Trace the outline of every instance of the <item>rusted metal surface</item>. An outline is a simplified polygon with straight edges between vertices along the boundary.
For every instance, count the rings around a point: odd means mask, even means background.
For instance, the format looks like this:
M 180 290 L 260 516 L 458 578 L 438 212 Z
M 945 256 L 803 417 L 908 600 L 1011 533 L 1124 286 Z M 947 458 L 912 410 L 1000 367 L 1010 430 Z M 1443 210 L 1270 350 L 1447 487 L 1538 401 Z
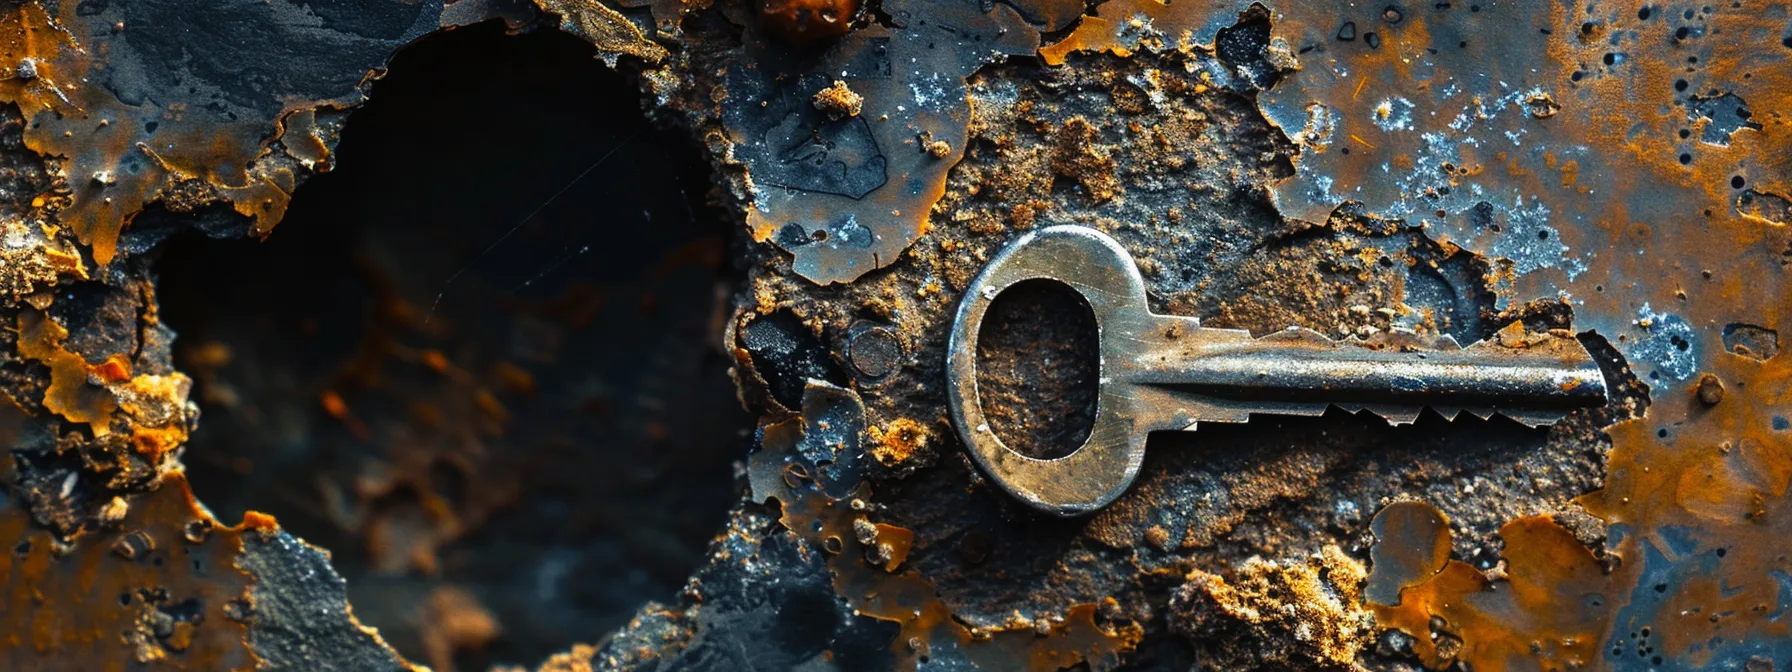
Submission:
M 716 169 L 717 197 L 756 243 L 734 251 L 748 271 L 725 330 L 741 401 L 760 418 L 737 504 L 692 584 L 609 635 L 593 631 L 544 669 L 769 666 L 864 667 L 1320 669 L 1781 669 L 1790 666 L 1785 548 L 1792 396 L 1780 335 L 1791 329 L 1792 181 L 1784 149 L 1792 144 L 1792 19 L 1785 4 L 1471 3 L 1157 3 L 967 2 L 787 3 L 769 14 L 757 3 L 460 0 L 452 4 L 276 2 L 203 13 L 180 3 L 10 3 L 0 29 L 0 283 L 0 437 L 9 441 L 4 524 L 24 542 L 6 567 L 15 666 L 399 668 L 408 665 L 353 620 L 321 555 L 259 517 L 224 529 L 189 500 L 180 466 L 194 424 L 187 371 L 176 371 L 146 258 L 171 233 L 156 213 L 201 213 L 219 235 L 266 236 L 306 175 L 331 168 L 344 114 L 395 50 L 426 32 L 496 16 L 515 29 L 563 30 L 594 44 L 596 56 L 636 77 L 655 117 L 699 137 Z M 1012 503 L 965 455 L 948 422 L 947 325 L 980 268 L 1019 235 L 1055 223 L 1100 229 L 1137 260 L 1148 310 L 1261 336 L 1296 326 L 1336 339 L 1406 331 L 1471 344 L 1516 321 L 1530 334 L 1568 328 L 1603 370 L 1609 400 L 1540 430 L 1501 420 L 1419 418 L 1407 427 L 1349 414 L 1265 420 L 1155 438 L 1132 487 L 1087 520 L 1054 520 Z M 1073 399 L 1078 378 L 1046 371 L 1036 353 L 1068 352 L 1049 325 L 1075 321 L 1051 309 L 1006 317 L 978 384 Z M 492 632 L 451 593 L 438 594 L 437 647 Z M 805 11 L 833 11 L 826 31 L 771 38 Z M 346 428 L 368 399 L 326 401 Z M 370 393 L 445 395 L 450 385 Z

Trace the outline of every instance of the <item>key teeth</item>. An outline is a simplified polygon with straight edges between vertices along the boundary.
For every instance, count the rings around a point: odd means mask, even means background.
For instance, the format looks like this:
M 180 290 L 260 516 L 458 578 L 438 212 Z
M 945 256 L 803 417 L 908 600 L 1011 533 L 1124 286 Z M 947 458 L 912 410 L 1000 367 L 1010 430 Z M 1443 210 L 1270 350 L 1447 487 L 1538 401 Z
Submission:
M 1349 404 L 1331 404 L 1335 407 L 1350 413 L 1369 412 L 1396 426 L 1413 424 L 1427 407 L 1447 421 L 1455 421 L 1465 414 L 1488 421 L 1495 414 L 1502 415 L 1530 428 L 1553 425 L 1565 417 L 1566 412 L 1441 406 L 1426 406 L 1422 407 Z
M 1527 412 L 1523 411 L 1507 411 L 1501 410 L 1501 414 L 1517 422 L 1531 428 L 1554 425 L 1565 417 L 1565 413 L 1558 412 L 1540 411 Z
M 1367 408 L 1391 424 L 1396 426 L 1413 424 L 1422 412 L 1423 408 L 1413 407 L 1389 406 L 1372 406 Z

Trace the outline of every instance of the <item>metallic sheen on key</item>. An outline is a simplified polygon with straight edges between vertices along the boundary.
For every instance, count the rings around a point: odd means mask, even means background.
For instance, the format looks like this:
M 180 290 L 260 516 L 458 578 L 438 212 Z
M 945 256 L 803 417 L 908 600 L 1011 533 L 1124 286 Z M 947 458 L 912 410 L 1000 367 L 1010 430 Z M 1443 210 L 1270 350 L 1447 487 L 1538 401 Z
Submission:
M 1319 415 L 1332 405 L 1351 412 L 1369 410 L 1396 424 L 1410 423 L 1427 407 L 1450 419 L 1465 411 L 1485 419 L 1495 412 L 1530 426 L 1552 424 L 1574 409 L 1604 404 L 1607 387 L 1598 365 L 1574 337 L 1528 333 L 1515 323 L 1490 340 L 1462 347 L 1449 337 L 1430 338 L 1399 330 L 1365 341 L 1337 341 L 1298 327 L 1255 339 L 1243 330 L 1202 328 L 1197 319 L 1150 313 L 1143 281 L 1130 255 L 1106 234 L 1081 226 L 1053 226 L 1024 235 L 989 262 L 965 294 L 955 318 L 948 353 L 950 407 L 961 438 L 984 471 L 1006 491 L 1038 509 L 1067 517 L 1096 511 L 1123 494 L 1139 472 L 1149 431 L 1193 430 L 1199 422 L 1246 422 L 1254 414 Z M 1085 443 L 1071 454 L 1055 459 L 1031 458 L 1008 449 L 989 427 L 977 388 L 976 343 L 987 309 L 1000 293 L 1018 282 L 1044 278 L 1064 283 L 1086 298 L 1097 322 L 1101 355 L 1095 422 Z

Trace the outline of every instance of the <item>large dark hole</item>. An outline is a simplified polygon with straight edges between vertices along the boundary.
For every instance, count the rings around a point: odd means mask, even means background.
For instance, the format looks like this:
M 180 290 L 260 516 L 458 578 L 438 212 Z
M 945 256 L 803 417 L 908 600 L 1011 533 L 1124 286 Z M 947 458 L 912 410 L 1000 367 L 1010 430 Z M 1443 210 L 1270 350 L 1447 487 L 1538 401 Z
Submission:
M 684 137 L 647 126 L 632 82 L 595 62 L 590 44 L 549 30 L 509 37 L 495 25 L 436 34 L 399 53 L 367 105 L 348 117 L 332 171 L 299 188 L 287 216 L 265 242 L 183 236 L 168 243 L 158 267 L 162 318 L 179 333 L 175 361 L 194 379 L 204 418 L 184 458 L 200 498 L 228 521 L 250 508 L 273 513 L 289 531 L 331 550 L 357 613 L 412 659 L 441 668 L 539 664 L 545 656 L 620 626 L 647 600 L 673 600 L 733 501 L 731 465 L 750 420 L 738 406 L 717 341 L 737 271 L 728 266 L 731 225 L 703 205 L 708 169 Z
M 1089 436 L 1095 416 L 1099 373 L 1099 336 L 1093 313 L 1084 297 L 1066 285 L 1051 280 L 1031 280 L 1015 284 L 992 300 L 977 339 L 977 384 L 982 407 L 993 432 L 1009 449 L 1034 458 L 1057 458 L 1074 452 Z

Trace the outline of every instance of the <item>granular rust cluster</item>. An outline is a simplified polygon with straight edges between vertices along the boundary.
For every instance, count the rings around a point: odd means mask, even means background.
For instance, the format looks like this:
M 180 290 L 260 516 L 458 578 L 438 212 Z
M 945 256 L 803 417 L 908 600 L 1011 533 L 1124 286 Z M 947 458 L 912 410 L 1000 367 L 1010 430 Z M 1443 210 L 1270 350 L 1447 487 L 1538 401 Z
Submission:
M 179 460 L 196 421 L 145 259 L 171 232 L 133 225 L 144 212 L 212 213 L 235 235 L 267 235 L 303 177 L 330 169 L 343 114 L 397 48 L 433 30 L 498 18 L 514 29 L 559 29 L 588 41 L 605 62 L 636 77 L 658 120 L 687 129 L 709 152 L 722 201 L 753 241 L 736 255 L 747 272 L 723 329 L 741 402 L 760 419 L 740 479 L 745 492 L 683 594 L 542 668 L 763 667 L 1050 669 L 1131 665 L 1221 669 L 1779 669 L 1791 665 L 1785 521 L 1792 467 L 1792 366 L 1778 340 L 1792 325 L 1791 32 L 1784 6 L 1458 3 L 1393 4 L 1108 2 L 896 0 L 867 4 L 564 0 L 375 3 L 361 12 L 283 0 L 195 15 L 180 3 L 14 3 L 0 23 L 0 302 L 0 437 L 7 440 L 4 570 L 15 636 L 0 655 L 18 665 L 407 668 L 407 664 L 355 621 L 323 556 L 256 513 L 225 529 L 190 498 Z M 1109 232 L 1140 261 L 1154 309 L 1264 334 L 1294 325 L 1341 337 L 1406 329 L 1468 341 L 1549 330 L 1574 332 L 1605 367 L 1612 400 L 1543 431 L 1494 421 L 1425 419 L 1405 428 L 1339 412 L 1158 437 L 1134 489 L 1087 520 L 1042 520 L 991 488 L 958 450 L 944 408 L 944 334 L 959 296 L 984 260 L 1021 231 L 1066 222 Z M 400 342 L 425 328 L 412 306 L 395 299 L 340 387 L 318 401 L 348 432 L 368 432 L 356 409 L 412 402 L 416 423 L 462 437 L 496 436 L 512 421 L 503 394 L 531 395 L 532 376 Z M 438 454 L 400 454 L 384 479 L 368 479 L 340 513 L 387 563 L 429 572 L 437 549 L 528 492 L 437 492 Z M 1089 372 L 1042 363 L 1078 357 L 1075 314 L 1043 300 L 1013 314 L 1011 338 L 982 355 L 1018 412 L 992 414 L 1004 435 L 1061 444 Z M 439 593 L 435 651 L 500 631 L 461 595 Z M 504 477 L 476 450 L 446 461 L 467 482 Z M 356 510 L 398 501 L 422 524 Z

